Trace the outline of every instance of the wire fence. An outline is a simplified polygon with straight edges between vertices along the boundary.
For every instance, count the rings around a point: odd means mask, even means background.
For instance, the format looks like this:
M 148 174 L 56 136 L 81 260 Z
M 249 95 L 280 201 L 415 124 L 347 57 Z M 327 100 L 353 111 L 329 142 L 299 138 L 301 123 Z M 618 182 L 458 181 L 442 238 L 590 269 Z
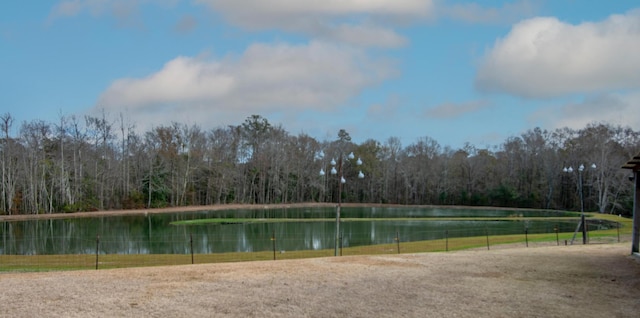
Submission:
M 447 229 L 440 231 L 408 231 L 378 234 L 370 233 L 342 233 L 331 242 L 323 242 L 307 233 L 260 233 L 249 243 L 236 238 L 211 241 L 208 236 L 188 233 L 182 236 L 153 240 L 131 237 L 123 238 L 96 234 L 95 238 L 64 236 L 54 236 L 45 238 L 3 238 L 0 247 L 0 272 L 15 271 L 30 271 L 100 269 L 147 266 L 196 264 L 230 262 L 278 260 L 334 256 L 390 254 L 410 253 L 443 252 L 465 249 L 491 249 L 506 245 L 523 247 L 582 244 L 581 232 L 561 232 L 557 226 L 550 230 L 525 228 L 521 233 L 506 232 L 502 229 L 486 227 L 472 230 Z M 616 228 L 605 229 L 594 227 L 588 233 L 588 242 L 599 243 L 613 243 L 629 239 L 627 233 L 621 236 L 619 222 Z M 224 252 L 230 246 L 235 246 L 236 251 Z M 362 240 L 367 234 L 371 237 L 370 241 Z

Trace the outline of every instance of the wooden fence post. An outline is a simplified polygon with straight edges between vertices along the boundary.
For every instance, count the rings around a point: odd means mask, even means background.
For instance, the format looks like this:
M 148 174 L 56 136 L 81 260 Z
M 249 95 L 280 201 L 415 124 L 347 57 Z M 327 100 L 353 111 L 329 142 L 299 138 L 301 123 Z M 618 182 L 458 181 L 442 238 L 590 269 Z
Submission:
M 99 258 L 99 247 L 100 237 L 101 236 L 97 235 L 96 240 L 96 252 L 95 265 L 95 269 L 98 270 Z
M 448 230 L 445 230 L 445 251 L 449 252 L 447 251 L 449 250 L 448 243 Z
M 194 258 L 193 241 L 193 237 L 191 233 L 190 236 L 190 244 L 191 260 L 191 264 L 194 264 Z
M 486 236 L 487 249 L 490 250 L 489 235 L 488 228 L 485 228 Z
M 272 243 L 273 255 L 273 259 L 275 262 L 276 258 L 276 245 L 275 230 L 274 232 L 273 230 L 271 239 Z

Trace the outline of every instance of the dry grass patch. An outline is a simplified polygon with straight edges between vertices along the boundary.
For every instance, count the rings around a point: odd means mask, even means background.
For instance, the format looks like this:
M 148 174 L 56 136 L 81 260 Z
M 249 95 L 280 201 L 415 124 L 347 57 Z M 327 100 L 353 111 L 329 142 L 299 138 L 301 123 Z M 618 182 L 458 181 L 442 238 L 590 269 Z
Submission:
M 39 273 L 0 273 L 2 317 L 320 317 L 635 317 L 640 310 L 640 262 L 628 255 L 630 249 L 627 243 L 563 246 L 558 246 L 503 248 L 488 251 L 484 249 L 437 253 L 422 253 L 312 258 L 308 259 L 133 268 Z

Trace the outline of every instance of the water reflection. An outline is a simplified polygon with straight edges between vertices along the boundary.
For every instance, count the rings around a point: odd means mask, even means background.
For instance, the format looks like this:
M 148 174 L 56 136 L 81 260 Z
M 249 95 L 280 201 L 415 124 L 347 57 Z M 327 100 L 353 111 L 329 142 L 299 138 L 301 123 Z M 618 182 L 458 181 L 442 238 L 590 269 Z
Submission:
M 233 224 L 215 224 L 186 226 L 169 225 L 174 221 L 216 217 L 221 218 L 319 218 L 332 219 L 335 210 L 323 208 L 307 209 L 250 210 L 165 214 L 57 220 L 37 220 L 0 223 L 1 236 L 0 254 L 34 255 L 39 254 L 94 254 L 98 243 L 100 253 L 113 254 L 190 254 L 192 239 L 194 253 L 253 252 L 273 249 L 271 237 L 275 235 L 278 251 L 333 249 L 335 236 L 335 222 L 300 222 Z M 517 220 L 509 221 L 436 220 L 428 221 L 399 219 L 383 221 L 360 221 L 344 222 L 341 227 L 344 246 L 355 246 L 394 243 L 397 232 L 402 242 L 424 240 L 443 239 L 447 230 L 449 237 L 514 234 L 523 233 L 525 225 L 530 233 L 552 233 L 557 225 L 561 232 L 573 232 L 577 222 L 573 220 L 559 222 L 537 221 L 522 222 Z M 520 212 L 503 210 L 428 209 L 419 208 L 343 208 L 343 218 L 403 218 L 426 217 L 461 217 L 478 216 L 507 217 Z M 537 216 L 560 216 L 554 212 L 540 211 Z

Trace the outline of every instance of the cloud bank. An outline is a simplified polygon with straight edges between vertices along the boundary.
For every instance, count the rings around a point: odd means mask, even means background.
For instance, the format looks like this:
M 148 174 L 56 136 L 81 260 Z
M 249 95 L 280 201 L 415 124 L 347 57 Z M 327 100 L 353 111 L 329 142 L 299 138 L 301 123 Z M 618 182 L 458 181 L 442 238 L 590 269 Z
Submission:
M 300 34 L 324 41 L 331 41 L 366 47 L 398 47 L 406 44 L 407 40 L 393 29 L 395 25 L 426 17 L 433 9 L 433 3 L 429 0 L 396 0 L 392 1 L 380 0 L 328 0 L 324 1 L 308 0 L 275 0 L 271 1 L 251 0 L 240 1 L 232 0 L 195 0 L 200 4 L 205 5 L 221 15 L 232 24 L 252 30 L 276 29 L 288 32 Z
M 164 113 L 162 123 L 186 116 L 196 123 L 218 124 L 236 121 L 249 115 L 276 111 L 299 112 L 311 109 L 322 111 L 331 111 L 363 90 L 395 75 L 395 69 L 392 61 L 367 56 L 363 51 L 321 42 L 313 42 L 307 45 L 269 44 L 253 44 L 239 57 L 228 56 L 218 59 L 199 57 L 178 57 L 168 62 L 158 71 L 143 78 L 127 78 L 115 80 L 100 97 L 96 107 L 113 113 L 124 112 L 138 122 L 160 121 L 159 113 Z M 235 114 L 233 118 L 220 118 L 220 114 Z
M 640 108 L 636 105 L 640 105 L 640 92 L 632 92 L 630 93 L 612 93 L 600 94 L 588 97 L 581 101 L 562 105 L 553 105 L 536 111 L 529 118 L 530 122 L 544 127 L 553 128 L 557 128 L 568 127 L 576 129 L 580 129 L 593 122 L 604 122 L 623 126 L 636 127 L 640 127 Z
M 477 88 L 483 91 L 504 93 L 527 98 L 547 98 L 577 93 L 600 92 L 611 90 L 640 88 L 640 10 L 634 10 L 622 15 L 613 15 L 601 22 L 572 25 L 551 17 L 542 17 L 525 20 L 515 25 L 507 36 L 497 41 L 481 60 L 475 81 Z

